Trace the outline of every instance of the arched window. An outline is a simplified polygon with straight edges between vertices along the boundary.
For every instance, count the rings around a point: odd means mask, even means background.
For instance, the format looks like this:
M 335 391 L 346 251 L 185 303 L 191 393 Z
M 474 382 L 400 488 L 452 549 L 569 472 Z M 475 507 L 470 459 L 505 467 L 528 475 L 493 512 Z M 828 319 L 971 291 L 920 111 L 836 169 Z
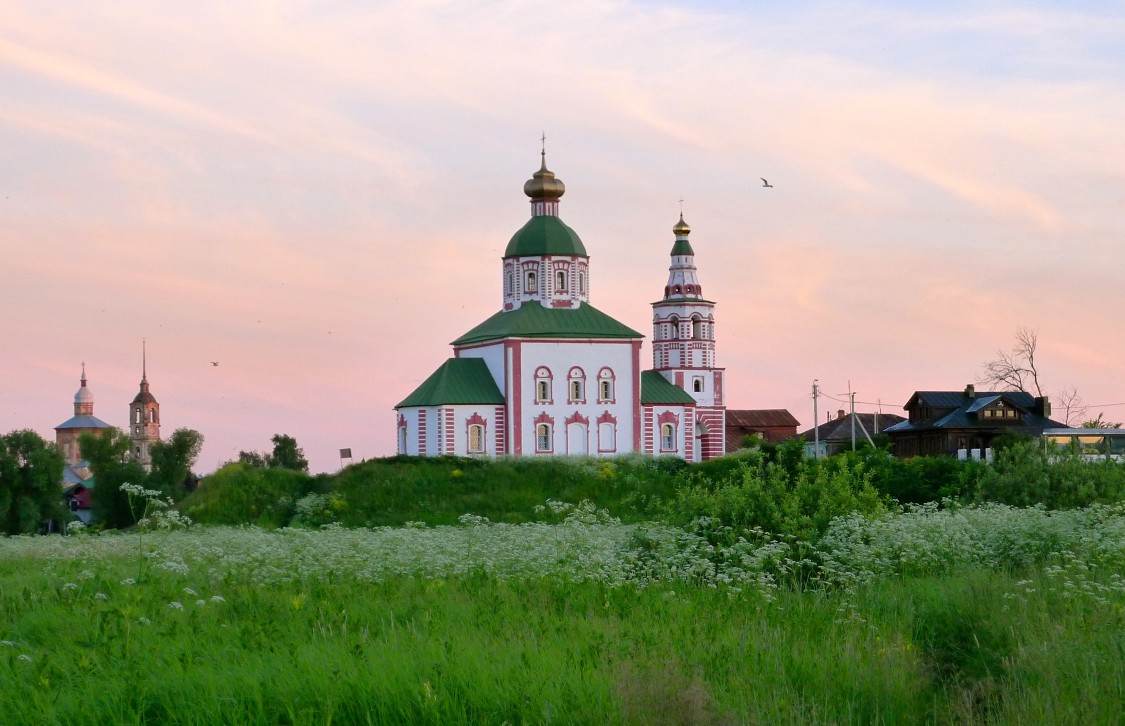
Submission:
M 506 292 L 509 294 L 514 294 L 514 275 L 512 271 L 508 269 L 506 276 L 506 284 L 507 288 Z
M 585 403 L 585 372 L 579 367 L 573 367 L 570 371 L 568 377 L 568 402 L 573 403 Z
M 526 292 L 533 293 L 538 292 L 537 276 L 535 271 L 528 271 L 527 274 Z
M 566 274 L 563 270 L 556 271 L 556 276 L 555 287 L 557 292 L 566 292 Z
M 480 424 L 471 424 L 468 428 L 468 449 L 469 453 L 474 454 L 484 453 L 485 449 L 484 444 L 484 426 Z
M 545 367 L 541 367 L 536 370 L 535 377 L 535 399 L 537 403 L 552 403 L 552 375 L 549 369 Z
M 405 455 L 407 452 L 407 427 L 404 423 L 399 425 L 397 430 L 398 436 L 398 453 Z
M 599 371 L 598 378 L 598 403 L 613 403 L 615 398 L 615 376 L 611 368 L 603 368 Z
M 692 338 L 697 340 L 702 338 L 702 320 L 697 316 L 693 316 L 691 320 L 692 322 Z
M 541 453 L 544 452 L 550 452 L 552 449 L 552 436 L 551 425 L 546 423 L 541 423 L 536 426 L 536 451 Z
M 157 413 L 156 409 L 150 409 L 149 423 L 157 423 Z
M 578 277 L 579 293 L 584 295 L 586 291 L 586 276 L 585 272 L 580 272 Z
M 661 451 L 667 452 L 676 450 L 675 430 L 675 425 L 671 423 L 665 423 L 660 426 L 661 438 Z
M 700 393 L 704 391 L 704 380 L 701 376 L 697 376 L 693 378 L 693 392 Z
M 679 320 L 677 316 L 672 316 L 669 321 L 670 329 L 670 338 L 675 339 L 679 337 Z

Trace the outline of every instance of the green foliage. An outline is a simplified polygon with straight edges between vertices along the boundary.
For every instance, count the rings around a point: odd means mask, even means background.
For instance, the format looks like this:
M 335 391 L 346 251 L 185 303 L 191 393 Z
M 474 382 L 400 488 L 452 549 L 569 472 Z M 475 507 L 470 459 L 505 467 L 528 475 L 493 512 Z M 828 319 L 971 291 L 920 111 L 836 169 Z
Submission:
M 180 508 L 195 522 L 211 524 L 256 524 L 269 527 L 287 526 L 294 514 L 297 501 L 316 490 L 317 480 L 303 473 L 281 468 L 260 468 L 244 463 L 231 462 L 205 478 L 197 489 L 181 501 Z
M 44 520 L 51 519 L 62 520 L 64 516 L 61 500 L 62 493 L 60 488 L 65 462 L 53 444 L 46 442 L 32 430 L 16 430 L 0 437 L 0 533 L 10 535 L 36 532 Z
M 304 473 L 308 473 L 309 464 L 303 453 L 302 449 L 298 447 L 295 438 L 282 434 L 275 434 L 271 439 L 274 445 L 268 461 L 269 466 L 273 468 L 281 468 Z
M 156 442 L 150 447 L 151 471 L 147 478 L 147 486 L 175 499 L 181 498 L 186 492 L 185 485 L 202 448 L 204 437 L 199 432 L 189 429 L 181 428 L 176 430 L 165 440 Z
M 854 512 L 873 515 L 886 511 L 887 502 L 871 484 L 872 477 L 861 457 L 835 457 L 823 460 L 805 459 L 801 443 L 788 443 L 728 460 L 714 460 L 696 469 L 690 482 L 678 489 L 673 500 L 668 503 L 665 513 L 671 522 L 684 526 L 700 517 L 708 517 L 712 522 L 737 530 L 759 528 L 777 535 L 789 535 L 804 539 L 814 539 L 825 531 L 832 518 Z M 723 478 L 709 479 L 717 473 Z
M 98 435 L 86 433 L 79 436 L 79 445 L 82 457 L 87 461 L 94 479 L 94 485 L 91 491 L 91 502 L 94 519 L 107 528 L 124 528 L 132 526 L 138 517 L 132 510 L 128 497 L 121 489 L 122 484 L 143 485 L 147 479 L 147 474 L 141 465 L 130 457 L 132 443 L 130 438 L 119 429 L 109 428 Z
M 1082 428 L 1108 428 L 1119 429 L 1123 426 L 1121 422 L 1110 422 L 1103 419 L 1104 413 L 1100 412 L 1095 418 L 1084 421 L 1081 425 Z
M 1034 440 L 1015 443 L 996 453 L 992 465 L 982 468 L 972 493 L 977 501 L 999 502 L 1016 506 L 1042 505 L 1050 509 L 1061 509 L 1087 506 L 1094 503 L 1115 503 L 1125 499 L 1125 465 L 1112 461 L 1087 461 L 1076 451 L 1045 452 L 1042 444 Z

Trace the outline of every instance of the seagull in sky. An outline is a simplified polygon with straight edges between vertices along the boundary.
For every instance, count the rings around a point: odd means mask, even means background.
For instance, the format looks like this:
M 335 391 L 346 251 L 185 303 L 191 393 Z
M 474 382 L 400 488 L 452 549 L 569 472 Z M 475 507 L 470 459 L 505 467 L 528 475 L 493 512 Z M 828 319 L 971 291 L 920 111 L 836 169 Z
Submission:
M 768 188 L 773 188 L 773 185 L 768 182 L 765 178 L 759 178 L 761 179 L 763 183 L 763 187 Z
M 217 361 L 211 361 L 212 366 L 213 366 L 217 367 L 219 364 L 219 362 Z

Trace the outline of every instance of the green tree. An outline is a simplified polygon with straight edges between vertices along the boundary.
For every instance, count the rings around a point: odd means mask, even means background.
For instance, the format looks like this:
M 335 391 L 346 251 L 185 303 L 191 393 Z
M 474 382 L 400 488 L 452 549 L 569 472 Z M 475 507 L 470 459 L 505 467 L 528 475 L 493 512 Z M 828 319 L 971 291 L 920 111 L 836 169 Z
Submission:
M 36 532 L 42 521 L 52 518 L 62 520 L 64 511 L 60 486 L 65 463 L 61 453 L 32 430 L 17 430 L 0 437 L 0 532 L 10 535 Z
M 260 452 L 254 451 L 246 451 L 240 450 L 238 456 L 237 463 L 242 463 L 257 468 L 267 468 L 269 465 L 269 456 Z
M 140 464 L 130 458 L 131 441 L 128 436 L 116 428 L 109 428 L 99 435 L 83 434 L 79 437 L 79 445 L 82 457 L 87 460 L 94 479 L 94 486 L 91 493 L 91 501 L 94 518 L 108 527 L 121 528 L 132 526 L 137 518 L 130 509 L 127 495 L 119 489 L 123 483 L 147 485 L 148 475 Z
M 203 445 L 204 437 L 199 432 L 181 427 L 165 440 L 156 442 L 150 447 L 151 471 L 148 476 L 148 486 L 178 499 L 186 489 L 185 485 Z
M 1108 428 L 1119 429 L 1123 426 L 1121 422 L 1110 422 L 1103 419 L 1104 413 L 1100 412 L 1096 418 L 1084 421 L 1081 425 L 1081 428 Z
M 302 449 L 298 447 L 295 438 L 281 434 L 275 434 L 271 439 L 274 445 L 273 451 L 268 460 L 270 467 L 287 469 L 307 473 L 308 469 L 308 462 L 305 458 Z

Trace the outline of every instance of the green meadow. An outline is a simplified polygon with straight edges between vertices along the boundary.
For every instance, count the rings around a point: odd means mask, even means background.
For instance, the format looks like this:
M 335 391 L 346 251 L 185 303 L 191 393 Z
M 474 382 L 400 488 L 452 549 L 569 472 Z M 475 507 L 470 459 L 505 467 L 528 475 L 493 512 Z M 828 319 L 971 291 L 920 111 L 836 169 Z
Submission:
M 640 516 L 655 500 L 679 500 L 672 490 L 618 497 L 624 518 L 601 506 L 544 499 L 506 522 L 475 514 L 437 525 L 415 519 L 392 526 L 313 525 L 280 527 L 184 524 L 179 513 L 155 508 L 130 532 L 78 533 L 68 537 L 10 537 L 0 542 L 0 715 L 10 724 L 416 724 L 758 724 L 1108 724 L 1121 722 L 1125 676 L 1125 506 L 1101 504 L 1060 510 L 989 503 L 870 507 L 822 524 L 795 497 L 785 518 L 816 535 L 769 534 L 763 528 L 730 523 L 756 508 L 731 509 L 736 492 L 719 490 L 721 503 L 703 501 L 701 490 L 675 506 L 661 505 L 663 521 Z M 310 494 L 331 514 L 331 491 L 294 492 L 297 501 Z M 682 524 L 673 515 L 693 507 L 715 510 Z M 759 502 L 743 471 L 744 498 Z M 847 487 L 820 479 L 839 499 Z

